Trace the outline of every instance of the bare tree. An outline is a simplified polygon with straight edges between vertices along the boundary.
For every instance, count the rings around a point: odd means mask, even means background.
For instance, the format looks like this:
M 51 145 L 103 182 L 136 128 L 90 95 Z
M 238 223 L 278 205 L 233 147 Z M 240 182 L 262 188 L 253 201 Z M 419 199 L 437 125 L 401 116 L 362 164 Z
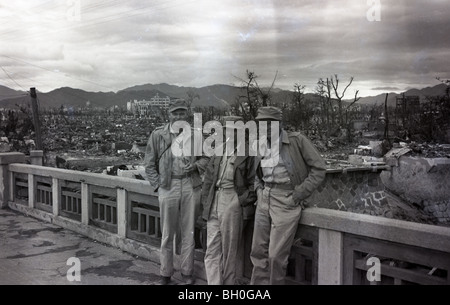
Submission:
M 343 103 L 343 99 L 348 88 L 349 88 L 353 81 L 353 76 L 351 77 L 349 82 L 345 87 L 341 94 L 340 92 L 339 94 L 339 83 L 340 81 L 337 74 L 335 74 L 335 75 L 331 77 L 331 85 L 333 89 L 335 97 L 336 97 L 338 105 L 338 116 L 339 124 L 342 126 L 344 123 Z M 353 105 L 358 99 L 357 97 L 358 91 L 356 91 L 354 102 L 350 105 Z M 350 109 L 349 108 L 348 106 L 346 110 Z
M 259 92 L 260 97 L 262 102 L 262 106 L 267 106 L 271 99 L 271 97 L 270 93 L 273 88 L 275 84 L 276 79 L 278 74 L 278 71 L 277 71 L 270 87 L 267 92 L 265 92 L 261 89 L 256 80 L 255 79 L 256 86 Z
M 354 119 L 349 114 L 349 113 L 355 115 L 355 111 L 351 111 L 353 110 L 352 108 L 354 104 L 360 100 L 360 97 L 358 97 L 359 90 L 356 90 L 355 93 L 353 101 L 348 104 L 345 109 L 345 126 L 347 126 L 350 130 L 350 126 L 349 125 L 352 119 Z
M 304 92 L 305 86 L 295 83 L 294 86 L 294 91 L 292 97 L 292 101 L 291 108 L 287 115 L 292 126 L 296 128 L 296 129 L 300 128 L 305 131 L 307 125 L 310 118 L 310 112 L 306 104 Z
M 241 110 L 245 120 L 250 120 L 255 118 L 257 114 L 257 110 L 259 107 L 258 90 L 256 89 L 256 85 L 255 81 L 257 76 L 254 72 L 247 70 L 246 73 L 247 79 L 243 79 L 238 77 L 235 78 L 239 79 L 242 83 L 243 95 L 239 95 L 236 100 L 236 102 Z
M 325 123 L 326 129 L 326 138 L 328 139 L 330 135 L 332 127 L 334 124 L 333 107 L 332 103 L 331 90 L 331 84 L 329 79 L 324 80 L 321 78 L 319 78 L 315 91 L 319 95 L 320 101 L 321 110 L 322 122 Z
M 259 85 L 257 81 L 258 75 L 252 71 L 246 70 L 246 79 L 244 79 L 234 76 L 242 82 L 242 89 L 244 90 L 244 94 L 237 97 L 236 102 L 242 114 L 246 120 L 254 119 L 257 115 L 257 111 L 259 107 L 264 106 L 268 106 L 270 102 L 271 98 L 271 91 L 275 83 L 277 76 L 278 71 L 274 78 L 270 88 L 266 91 L 262 89 Z

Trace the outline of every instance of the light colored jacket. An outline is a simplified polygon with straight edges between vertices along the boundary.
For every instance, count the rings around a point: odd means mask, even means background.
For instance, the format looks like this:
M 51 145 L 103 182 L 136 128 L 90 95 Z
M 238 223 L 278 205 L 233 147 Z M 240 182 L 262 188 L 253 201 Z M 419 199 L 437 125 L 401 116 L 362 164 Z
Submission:
M 147 179 L 155 190 L 159 187 L 168 188 L 171 182 L 172 164 L 172 153 L 170 145 L 171 145 L 170 124 L 166 124 L 166 125 L 156 128 L 149 137 L 147 144 L 145 157 L 144 161 L 145 171 Z M 193 133 L 191 148 L 192 150 L 190 163 L 197 165 L 197 170 L 191 174 L 192 184 L 194 188 L 201 186 L 202 182 L 200 176 L 204 171 L 209 159 L 205 156 L 197 157 L 194 153 L 194 143 L 202 143 L 203 138 L 201 134 L 199 138 L 194 141 L 195 137 L 197 137 L 197 133 Z M 156 162 L 159 157 L 159 167 L 157 172 L 156 168 Z
M 300 195 L 299 199 L 304 200 L 308 198 L 323 181 L 325 179 L 326 171 L 326 165 L 324 160 L 315 147 L 308 138 L 299 132 L 289 132 L 282 130 L 280 137 L 280 156 L 283 160 L 288 171 L 292 182 L 296 190 Z M 262 169 L 260 163 L 263 157 L 259 156 L 256 161 L 257 167 L 255 181 L 255 189 L 263 189 L 264 185 Z

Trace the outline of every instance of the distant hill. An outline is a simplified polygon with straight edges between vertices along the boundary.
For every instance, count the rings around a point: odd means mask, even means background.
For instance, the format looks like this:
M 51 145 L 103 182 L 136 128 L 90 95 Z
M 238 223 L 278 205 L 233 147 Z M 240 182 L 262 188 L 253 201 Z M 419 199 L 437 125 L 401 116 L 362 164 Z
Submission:
M 125 106 L 128 101 L 135 100 L 149 99 L 158 94 L 160 97 L 181 98 L 187 98 L 187 93 L 191 91 L 199 95 L 200 99 L 194 99 L 193 106 L 197 106 L 222 108 L 226 108 L 235 102 L 237 97 L 241 95 L 245 95 L 245 91 L 239 87 L 218 84 L 199 88 L 176 86 L 163 83 L 161 84 L 147 84 L 134 86 L 121 90 L 116 93 L 112 92 L 90 92 L 79 89 L 64 87 L 45 93 L 38 91 L 38 97 L 41 107 L 45 108 L 65 106 L 81 107 L 86 106 L 87 101 L 90 101 L 91 106 L 98 107 L 108 107 L 116 105 Z M 17 104 L 29 104 L 29 97 L 25 96 L 25 92 L 14 90 L 4 86 L 0 86 L 0 108 L 5 107 L 13 107 Z M 436 86 L 419 89 L 411 89 L 405 92 L 405 96 L 417 95 L 424 101 L 426 96 L 435 96 L 445 94 L 446 84 L 440 84 Z M 283 90 L 274 87 L 271 92 L 272 101 L 277 104 L 281 104 L 290 102 L 292 98 L 292 91 Z M 369 97 L 362 97 L 358 103 L 370 106 L 376 104 L 380 105 L 384 104 L 385 94 Z M 388 97 L 388 104 L 394 107 L 396 98 L 402 94 L 390 93 Z M 318 102 L 319 98 L 316 94 L 306 93 L 305 97 L 314 102 Z
M 433 87 L 428 87 L 421 89 L 411 89 L 404 92 L 405 96 L 419 96 L 421 101 L 425 102 L 427 96 L 439 96 L 444 95 L 447 87 L 445 84 L 440 84 Z M 375 96 L 367 97 L 363 97 L 356 103 L 367 105 L 373 105 L 377 104 L 380 105 L 384 105 L 385 97 L 386 93 Z M 388 98 L 388 106 L 396 106 L 396 98 L 402 96 L 402 93 L 399 94 L 395 93 L 389 93 Z
M 26 93 L 27 92 L 14 90 L 8 87 L 0 85 L 0 101 L 4 99 L 5 99 L 17 96 L 17 95 L 21 95 L 26 94 Z
M 0 108 L 7 107 L 14 107 L 14 105 L 18 103 L 21 104 L 26 98 L 26 93 L 27 92 L 14 90 L 8 87 L 0 85 Z
M 212 106 L 220 108 L 229 107 L 229 102 L 234 102 L 235 97 L 239 94 L 240 88 L 224 85 L 217 85 L 200 88 L 186 87 L 180 87 L 166 84 L 154 85 L 149 84 L 145 85 L 136 86 L 116 92 L 90 92 L 79 89 L 64 87 L 45 93 L 37 91 L 37 94 L 41 107 L 46 108 L 60 107 L 60 105 L 78 107 L 84 107 L 89 100 L 91 106 L 98 107 L 108 107 L 116 105 L 125 106 L 128 101 L 133 100 L 137 100 L 150 99 L 158 94 L 160 97 L 181 98 L 187 98 L 187 92 L 191 90 L 200 96 L 200 99 L 194 99 L 193 106 Z M 13 107 L 17 104 L 28 104 L 30 99 L 25 96 L 16 98 L 15 96 L 26 93 L 16 91 L 5 87 L 0 93 L 4 98 L 0 98 L 0 107 Z
M 120 91 L 117 93 L 124 92 L 142 91 L 146 91 L 157 90 L 163 92 L 168 95 L 175 97 L 180 98 L 185 95 L 188 90 L 196 90 L 197 88 L 190 87 L 186 87 L 171 85 L 164 83 L 160 83 L 162 84 L 148 84 L 138 85 L 124 89 Z
M 240 87 L 218 84 L 201 88 L 187 87 L 180 87 L 163 83 L 164 84 L 148 84 L 131 87 L 123 90 L 123 91 L 144 90 L 159 90 L 178 98 L 187 98 L 187 91 L 192 91 L 200 96 L 200 98 L 194 100 L 194 106 L 211 106 L 218 107 L 227 106 L 235 103 L 237 97 L 241 95 L 245 95 L 245 91 Z M 271 92 L 271 96 L 274 103 L 279 104 L 292 100 L 292 91 L 284 90 L 276 88 L 272 88 Z M 304 97 L 314 101 L 319 99 L 315 94 L 306 93 Z M 263 88 L 263 91 L 267 92 L 269 88 Z
M 235 101 L 236 96 L 241 95 L 241 88 L 227 85 L 213 85 L 200 88 L 190 87 L 181 87 L 164 83 L 155 85 L 151 84 L 139 85 L 125 89 L 118 92 L 130 92 L 138 90 L 142 91 L 153 90 L 158 90 L 172 97 L 181 98 L 186 98 L 189 90 L 199 95 L 199 99 L 194 99 L 193 106 L 202 106 L 206 107 L 210 106 L 222 108 L 227 107 Z
M 166 94 L 157 90 L 121 92 L 116 93 L 112 92 L 90 92 L 79 89 L 75 89 L 68 87 L 64 87 L 53 90 L 47 93 L 37 92 L 38 99 L 41 107 L 48 108 L 60 107 L 62 105 L 69 107 L 71 106 L 76 107 L 84 107 L 88 101 L 95 107 L 110 107 L 115 105 L 126 106 L 126 103 L 131 100 L 135 100 L 149 99 L 157 94 L 162 97 L 166 97 Z M 22 98 L 3 99 L 0 103 L 6 107 L 12 107 L 16 104 L 29 104 L 29 98 Z

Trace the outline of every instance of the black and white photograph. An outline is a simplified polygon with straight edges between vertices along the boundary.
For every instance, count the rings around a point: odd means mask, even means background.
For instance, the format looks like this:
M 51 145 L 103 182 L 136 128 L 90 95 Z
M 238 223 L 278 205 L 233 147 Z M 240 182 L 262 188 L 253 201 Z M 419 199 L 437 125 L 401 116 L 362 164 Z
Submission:
M 450 285 L 450 8 L 448 0 L 159 0 L 149 1 L 127 0 L 0 0 L 0 285 L 118 285 L 163 286 L 170 302 L 278 302 L 284 297 L 274 286 L 295 291 L 297 285 Z

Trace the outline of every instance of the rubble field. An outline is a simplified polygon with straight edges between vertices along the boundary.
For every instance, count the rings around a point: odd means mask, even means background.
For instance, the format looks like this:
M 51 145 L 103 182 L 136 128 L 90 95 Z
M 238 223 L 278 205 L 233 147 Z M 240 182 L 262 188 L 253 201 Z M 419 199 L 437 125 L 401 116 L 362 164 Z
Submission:
M 144 179 L 144 170 L 143 165 L 147 140 L 153 130 L 165 122 L 160 118 L 137 118 L 125 115 L 112 115 L 96 114 L 73 116 L 51 114 L 42 116 L 42 133 L 44 152 L 44 164 L 48 166 L 83 171 L 128 177 L 138 179 Z M 323 140 L 312 136 L 310 138 L 324 158 L 329 169 L 361 168 L 377 166 L 397 166 L 399 157 L 404 156 L 430 158 L 450 158 L 450 144 L 432 143 L 396 140 L 391 139 L 390 143 L 382 140 L 382 136 L 378 133 L 370 133 L 354 138 L 349 142 L 345 136 L 340 135 Z M 384 187 L 380 184 L 380 190 L 375 190 L 384 194 L 375 196 L 382 198 L 386 197 L 389 203 L 383 210 L 365 206 L 360 203 L 358 207 L 346 207 L 350 211 L 373 214 L 420 222 L 435 223 L 430 219 L 429 214 L 436 214 L 442 219 L 446 219 L 443 214 L 442 208 L 435 208 L 435 203 L 427 201 L 425 206 L 406 200 L 408 196 L 394 193 L 390 195 L 389 186 Z M 34 131 L 28 132 L 29 124 L 26 120 L 18 120 L 15 129 L 7 128 L 0 129 L 0 152 L 17 151 L 27 154 L 36 147 Z M 450 204 L 443 201 L 438 204 L 444 207 Z

